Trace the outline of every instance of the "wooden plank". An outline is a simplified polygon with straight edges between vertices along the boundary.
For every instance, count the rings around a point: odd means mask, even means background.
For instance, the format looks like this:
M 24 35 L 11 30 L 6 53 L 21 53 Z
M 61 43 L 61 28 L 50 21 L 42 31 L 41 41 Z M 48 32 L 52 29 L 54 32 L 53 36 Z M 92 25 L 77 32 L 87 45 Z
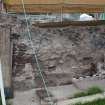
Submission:
M 60 12 L 65 13 L 95 13 L 100 12 L 98 13 L 105 12 L 105 8 L 104 5 L 89 5 L 91 6 L 87 5 L 25 5 L 26 12 L 29 13 L 62 13 Z M 8 12 L 10 12 L 23 13 L 23 10 L 22 5 L 7 5 L 6 7 Z
M 27 4 L 59 4 L 63 3 L 70 4 L 105 4 L 105 0 L 24 0 L 24 3 Z M 5 3 L 12 4 L 12 5 L 21 4 L 22 1 L 20 0 L 5 0 Z
M 97 4 L 100 5 L 98 4 L 102 5 L 105 4 L 105 0 L 64 0 L 64 3 L 71 4 L 88 4 L 89 5 L 93 4 Z
M 32 25 L 38 27 L 42 28 L 46 28 L 50 27 L 51 28 L 56 28 L 54 27 L 58 28 L 56 27 L 62 27 L 75 26 L 84 26 L 82 27 L 87 26 L 94 26 L 105 25 L 105 20 L 99 20 L 95 21 L 67 21 L 59 22 L 55 22 L 41 23 L 36 23 Z
M 12 91 L 12 77 L 11 79 L 12 75 L 11 62 L 11 54 L 10 39 L 10 29 L 7 27 L 3 28 L 5 27 L 0 27 L 0 56 L 2 65 L 2 69 L 4 82 L 5 89 L 6 97 L 12 97 L 13 96 Z
M 61 12 L 61 9 L 63 13 L 82 13 L 86 12 L 84 13 L 101 12 L 105 12 L 105 0 L 24 0 L 24 2 L 27 13 L 37 13 L 35 12 L 40 13 L 38 12 L 43 13 L 57 13 Z M 23 13 L 22 5 L 22 1 L 20 0 L 5 0 L 6 6 L 8 12 L 12 12 Z
M 65 1 L 63 0 L 23 0 L 25 4 L 56 4 L 63 3 Z M 20 4 L 22 3 L 22 0 L 5 0 L 5 3 L 13 5 Z

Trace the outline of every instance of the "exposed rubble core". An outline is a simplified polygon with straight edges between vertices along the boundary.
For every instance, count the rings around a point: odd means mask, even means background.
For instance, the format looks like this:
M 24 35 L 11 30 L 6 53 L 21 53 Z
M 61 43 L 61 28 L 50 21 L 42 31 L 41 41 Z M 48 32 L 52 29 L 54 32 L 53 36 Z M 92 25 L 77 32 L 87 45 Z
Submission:
M 103 66 L 104 69 L 104 52 L 105 44 L 104 46 L 105 41 L 104 38 L 105 30 L 104 26 L 93 26 L 89 27 L 89 26 L 84 27 L 80 27 L 72 26 L 64 28 L 39 28 L 34 26 L 30 26 L 30 27 L 32 38 L 33 43 L 37 53 L 42 72 L 44 76 L 47 86 L 60 86 L 70 84 L 72 84 L 72 78 L 76 78 L 88 76 L 91 76 L 102 71 L 100 71 Z M 14 66 L 13 73 L 15 88 L 21 90 L 28 89 L 36 87 L 39 88 L 39 87 L 43 87 L 43 83 L 38 71 L 37 68 L 36 62 L 34 58 L 34 52 L 33 52 L 31 47 L 30 42 L 28 39 L 27 30 L 25 26 L 23 27 L 25 28 L 20 29 L 19 33 L 15 29 L 17 36 L 18 34 L 21 36 L 16 40 L 14 42 L 14 47 L 13 58 Z M 35 80 L 35 84 L 30 80 Z
M 48 88 L 49 94 L 55 103 L 59 100 L 61 100 L 68 99 L 72 97 L 71 94 L 77 92 L 77 87 L 79 91 L 79 89 L 85 84 L 84 89 L 90 85 L 99 83 L 100 85 L 104 84 L 105 75 L 97 79 L 99 81 L 92 81 L 97 75 L 101 74 L 105 74 L 105 25 L 95 26 L 75 26 L 52 28 L 40 28 L 30 24 L 30 30 L 32 38 L 32 40 L 38 59 L 45 82 Z M 0 23 L 1 27 L 7 27 L 7 25 L 10 29 L 11 39 L 11 44 L 13 44 L 13 62 L 13 71 L 12 69 L 13 78 L 12 76 L 14 91 L 20 95 L 28 94 L 29 91 L 31 95 L 32 98 L 32 94 L 34 90 L 37 94 L 33 93 L 38 96 L 39 103 L 49 102 L 47 94 L 44 88 L 44 86 L 39 70 L 38 72 L 36 61 L 34 57 L 34 53 L 35 53 L 32 49 L 31 44 L 29 39 L 26 25 L 25 20 L 21 20 L 16 18 L 17 17 L 6 15 L 1 15 L 1 19 Z M 87 78 L 83 80 L 84 77 L 88 77 L 89 78 Z M 81 80 L 78 80 L 81 76 Z M 77 78 L 77 81 L 73 78 Z M 17 100 L 17 97 L 14 99 Z M 93 76 L 92 78 L 89 77 Z M 82 83 L 80 82 L 85 81 Z M 76 85 L 81 84 L 78 86 Z M 23 92 L 25 91 L 26 93 Z M 70 93 L 68 92 L 71 91 Z

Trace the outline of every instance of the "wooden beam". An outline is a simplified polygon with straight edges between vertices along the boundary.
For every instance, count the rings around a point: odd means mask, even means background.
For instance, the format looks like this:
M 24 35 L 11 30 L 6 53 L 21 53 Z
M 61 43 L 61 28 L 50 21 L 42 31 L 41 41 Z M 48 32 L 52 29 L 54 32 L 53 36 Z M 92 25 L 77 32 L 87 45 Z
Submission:
M 27 4 L 56 4 L 63 3 L 65 1 L 63 0 L 24 0 L 24 3 Z M 22 1 L 20 0 L 5 0 L 6 5 L 7 4 L 15 5 L 19 4 L 18 5 L 22 3 Z
M 63 3 L 68 4 L 90 4 L 88 5 L 93 4 L 100 4 L 105 5 L 105 0 L 24 0 L 24 3 L 27 4 L 59 4 Z M 21 4 L 22 1 L 20 0 L 4 0 L 5 2 L 5 3 L 13 5 L 16 5 L 19 4 L 17 5 Z
M 10 41 L 10 28 L 6 26 L 7 27 L 4 27 L 0 26 L 0 56 L 2 67 L 3 76 L 4 84 L 5 88 L 6 98 L 8 97 L 12 97 L 13 96 L 12 91 L 13 91 L 12 88 L 12 71 L 11 62 L 12 64 L 11 59 L 11 48 L 10 44 L 11 46 Z
M 60 13 L 62 11 L 64 13 L 74 13 L 81 12 L 79 13 L 86 12 L 84 13 L 100 12 L 105 12 L 105 0 L 24 0 L 24 2 L 27 14 L 28 13 L 53 13 L 51 12 L 56 13 Z M 8 12 L 24 13 L 23 12 L 22 5 L 22 1 L 20 0 L 5 0 L 6 7 Z
M 64 3 L 69 4 L 85 4 L 89 5 L 94 4 L 92 5 L 97 4 L 99 5 L 100 4 L 101 5 L 105 5 L 105 0 L 64 0 Z
M 29 13 L 62 13 L 60 12 L 65 13 L 95 13 L 100 12 L 98 13 L 103 12 L 105 12 L 105 8 L 104 5 L 76 5 L 64 4 L 60 5 L 62 4 L 58 5 L 35 5 L 37 4 L 33 5 L 35 4 L 31 5 L 32 4 L 28 5 L 25 5 L 26 12 Z M 23 10 L 22 5 L 6 5 L 7 11 L 10 12 L 23 13 Z
M 80 27 L 84 26 L 82 27 L 87 26 L 94 26 L 105 25 L 105 20 L 96 20 L 92 21 L 69 21 L 55 22 L 41 23 L 34 23 L 33 26 L 41 28 L 50 28 L 48 27 L 53 28 L 57 27 L 55 28 L 59 27 L 63 27 L 74 26 L 82 26 Z

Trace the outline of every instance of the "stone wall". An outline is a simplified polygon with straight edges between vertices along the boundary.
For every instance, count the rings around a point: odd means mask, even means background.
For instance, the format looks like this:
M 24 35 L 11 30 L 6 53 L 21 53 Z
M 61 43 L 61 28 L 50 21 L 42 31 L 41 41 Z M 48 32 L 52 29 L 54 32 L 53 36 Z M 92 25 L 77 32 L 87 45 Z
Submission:
M 35 50 L 36 50 L 41 69 L 46 82 L 47 86 L 59 86 L 63 85 L 72 84 L 72 78 L 76 78 L 88 76 L 91 76 L 97 73 L 102 70 L 104 71 L 104 60 L 104 59 L 105 37 L 104 39 L 105 30 L 104 25 L 102 26 L 85 26 L 87 27 L 81 26 L 71 26 L 63 28 L 40 28 L 33 26 L 30 27 L 30 29 L 32 37 L 32 41 L 34 45 Z M 28 39 L 28 35 L 26 27 L 24 26 L 25 27 L 20 29 L 19 33 L 15 30 L 14 36 L 16 35 L 20 35 L 17 40 L 15 38 L 14 41 L 14 46 L 13 63 L 14 63 L 13 67 L 14 67 L 13 71 L 14 85 L 15 89 L 19 89 L 20 90 L 33 88 L 38 87 L 43 87 L 43 83 L 38 71 L 37 68 L 36 62 L 34 58 L 34 53 L 31 48 L 30 42 Z M 97 66 L 101 63 L 101 67 Z M 33 82 L 34 79 L 34 84 Z
M 89 26 L 74 26 L 50 28 L 40 28 L 36 26 L 30 24 L 30 30 L 32 38 L 33 45 L 37 55 L 43 77 L 44 77 L 49 93 L 54 100 L 60 99 L 60 101 L 63 97 L 65 99 L 70 97 L 68 96 L 72 96 L 75 92 L 80 90 L 81 89 L 85 89 L 88 87 L 95 85 L 100 85 L 100 87 L 104 88 L 105 70 L 105 25 Z M 42 101 L 46 101 L 48 97 L 46 91 L 45 91 L 42 79 L 40 75 L 34 55 L 34 51 L 32 49 L 31 44 L 29 40 L 26 24 L 25 20 L 21 20 L 15 16 L 11 16 L 6 14 L 4 15 L 0 15 L 0 32 L 2 36 L 0 36 L 0 39 L 3 37 L 5 40 L 1 40 L 0 41 L 1 45 L 0 46 L 1 47 L 0 54 L 2 51 L 2 58 L 5 58 L 4 64 L 7 64 L 7 66 L 4 66 L 3 69 L 6 91 L 8 93 L 10 93 L 12 89 L 6 87 L 10 87 L 11 82 L 10 84 L 12 78 L 14 91 L 22 91 L 29 90 L 37 87 L 36 92 L 37 94 L 41 100 Z M 10 67 L 9 63 L 11 63 L 11 52 L 14 52 L 12 53 L 12 77 L 11 75 L 5 76 L 6 74 L 11 73 L 11 72 L 7 71 L 6 70 Z M 12 51 L 10 51 L 10 47 L 13 43 L 13 47 Z M 61 96 L 57 94 L 61 94 L 59 93 L 64 94 Z M 5 35 L 9 38 L 5 39 Z M 72 91 L 71 90 L 73 91 L 69 94 L 68 90 L 69 91 Z M 10 77 L 8 80 L 8 76 Z M 10 94 L 6 94 L 9 95 L 10 97 Z M 5 46 L 3 44 L 4 42 Z
M 72 84 L 72 78 L 76 78 L 88 76 L 91 76 L 100 72 L 104 72 L 104 62 L 105 36 L 105 27 L 104 25 L 96 26 L 72 26 L 61 28 L 39 28 L 35 26 L 31 25 L 30 26 L 30 30 L 32 38 L 32 41 L 34 45 L 34 48 L 36 51 L 38 59 L 42 72 L 43 75 L 46 82 L 47 86 L 60 86 L 65 85 Z M 5 15 L 1 15 L 0 18 L 0 25 L 4 27 L 5 26 L 9 26 L 10 28 L 11 39 L 11 43 L 13 43 L 13 60 L 12 58 L 13 64 L 13 76 L 12 76 L 14 88 L 17 90 L 25 90 L 35 88 L 43 87 L 43 83 L 38 70 L 37 69 L 36 61 L 34 57 L 34 53 L 32 50 L 28 36 L 25 20 L 22 20 L 18 19 L 14 16 Z

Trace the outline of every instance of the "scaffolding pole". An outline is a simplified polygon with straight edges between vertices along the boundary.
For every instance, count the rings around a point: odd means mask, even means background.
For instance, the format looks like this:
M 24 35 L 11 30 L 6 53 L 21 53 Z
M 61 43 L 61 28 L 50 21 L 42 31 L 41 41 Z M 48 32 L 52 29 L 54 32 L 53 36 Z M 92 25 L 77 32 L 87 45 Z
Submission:
M 4 86 L 2 73 L 2 69 L 1 60 L 0 61 L 0 89 L 2 101 L 2 105 L 6 105 L 5 95 L 4 90 Z

